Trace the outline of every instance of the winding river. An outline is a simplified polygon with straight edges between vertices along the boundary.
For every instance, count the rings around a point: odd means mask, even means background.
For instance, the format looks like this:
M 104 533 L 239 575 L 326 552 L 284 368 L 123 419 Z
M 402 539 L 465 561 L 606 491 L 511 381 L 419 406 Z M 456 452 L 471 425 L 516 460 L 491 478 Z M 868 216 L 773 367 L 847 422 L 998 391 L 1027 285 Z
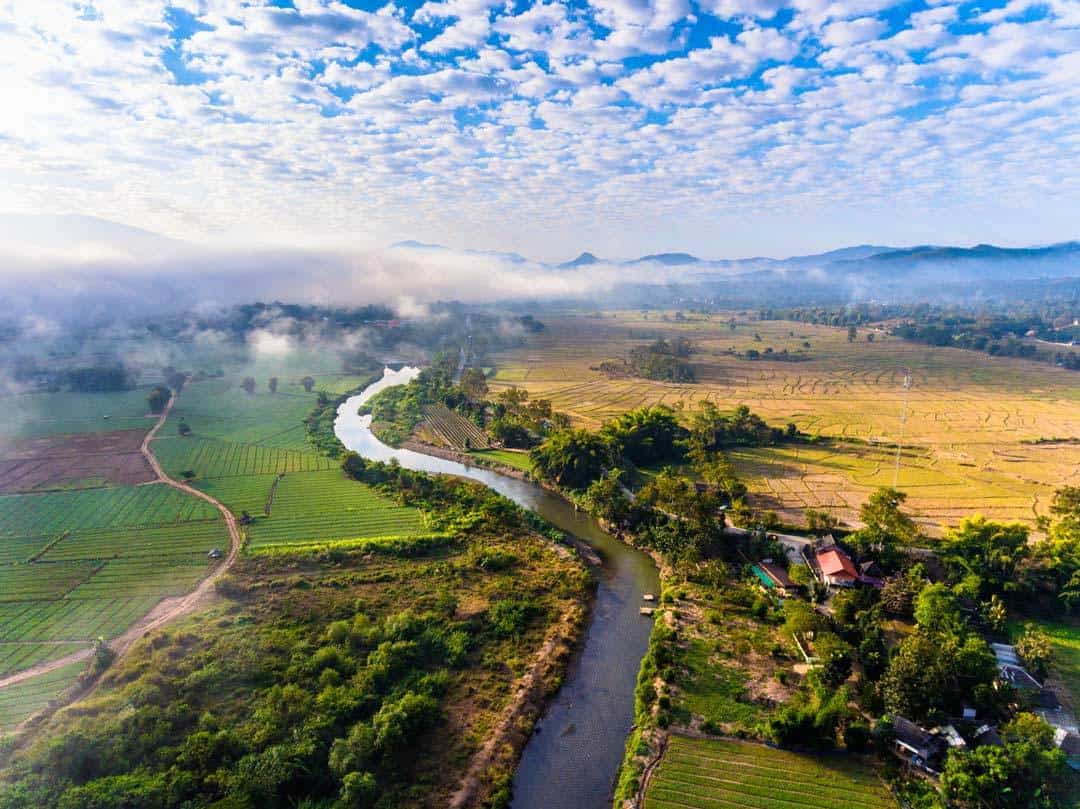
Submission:
M 633 718 L 633 693 L 640 661 L 646 650 L 652 622 L 638 613 L 643 593 L 659 591 L 658 574 L 651 558 L 606 534 L 593 519 L 575 509 L 563 498 L 533 484 L 484 468 L 474 467 L 408 450 L 391 448 L 380 442 L 369 429 L 370 417 L 357 414 L 358 407 L 382 389 L 411 381 L 420 369 L 406 367 L 399 370 L 384 369 L 384 377 L 340 405 L 334 431 L 346 447 L 369 459 L 384 461 L 395 459 L 404 467 L 425 472 L 450 474 L 477 480 L 525 508 L 531 509 L 560 529 L 588 543 L 604 562 L 597 572 L 598 586 L 591 621 L 579 653 L 573 658 L 561 688 L 537 725 L 538 731 L 528 741 L 515 776 L 511 809 L 598 809 L 610 806 L 613 786 Z

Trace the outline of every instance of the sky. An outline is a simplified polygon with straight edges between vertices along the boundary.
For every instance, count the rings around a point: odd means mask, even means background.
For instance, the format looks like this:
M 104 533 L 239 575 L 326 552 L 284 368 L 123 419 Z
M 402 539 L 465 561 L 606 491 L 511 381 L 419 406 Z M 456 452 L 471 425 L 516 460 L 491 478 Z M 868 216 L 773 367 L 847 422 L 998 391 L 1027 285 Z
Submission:
M 948 2 L 916 0 L 597 0 L 566 2 L 291 0 L 0 0 L 0 213 L 90 215 L 201 244 L 371 249 L 403 238 L 442 243 L 458 249 L 516 251 L 540 260 L 565 260 L 586 249 L 610 259 L 678 249 L 711 258 L 798 254 L 859 243 L 1042 244 L 1080 237 L 1080 4 L 1077 0 Z

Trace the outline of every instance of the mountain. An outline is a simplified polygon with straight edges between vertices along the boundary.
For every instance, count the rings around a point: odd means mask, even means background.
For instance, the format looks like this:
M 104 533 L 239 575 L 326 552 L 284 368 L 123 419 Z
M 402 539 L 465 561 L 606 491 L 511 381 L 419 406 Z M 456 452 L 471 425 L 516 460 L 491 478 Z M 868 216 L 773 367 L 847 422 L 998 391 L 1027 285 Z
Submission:
M 581 252 L 575 259 L 556 265 L 560 269 L 571 269 L 600 263 L 600 259 L 590 252 Z
M 656 263 L 667 266 L 678 266 L 696 264 L 701 263 L 702 260 L 697 257 L 687 253 L 672 252 L 668 253 L 649 254 L 625 263 L 632 265 L 647 263 Z
M 466 255 L 495 258 L 515 264 L 525 263 L 529 260 L 515 252 L 482 251 L 470 249 L 457 251 L 443 245 L 435 243 L 427 243 L 415 240 L 405 240 L 391 244 L 391 249 L 419 250 L 437 252 L 457 252 Z
M 133 259 L 173 254 L 193 250 L 193 245 L 151 231 L 90 216 L 72 215 L 0 214 L 0 247 L 19 248 L 71 253 L 73 257 L 84 257 L 91 260 L 107 256 L 116 258 L 124 254 Z

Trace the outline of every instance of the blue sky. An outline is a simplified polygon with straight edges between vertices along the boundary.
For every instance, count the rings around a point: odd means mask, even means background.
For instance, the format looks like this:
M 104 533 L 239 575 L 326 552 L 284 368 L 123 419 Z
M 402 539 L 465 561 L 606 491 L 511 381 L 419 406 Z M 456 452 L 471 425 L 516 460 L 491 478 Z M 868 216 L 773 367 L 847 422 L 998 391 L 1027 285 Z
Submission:
M 585 249 L 614 258 L 677 248 L 713 258 L 809 252 L 854 243 L 1046 243 L 1080 236 L 1080 4 L 1073 0 L 964 2 L 861 0 L 577 0 L 571 3 L 477 0 L 389 3 L 327 0 L 0 1 L 0 212 L 88 214 L 194 241 L 216 244 L 371 247 L 407 237 L 473 249 L 514 250 L 543 259 L 565 259 Z

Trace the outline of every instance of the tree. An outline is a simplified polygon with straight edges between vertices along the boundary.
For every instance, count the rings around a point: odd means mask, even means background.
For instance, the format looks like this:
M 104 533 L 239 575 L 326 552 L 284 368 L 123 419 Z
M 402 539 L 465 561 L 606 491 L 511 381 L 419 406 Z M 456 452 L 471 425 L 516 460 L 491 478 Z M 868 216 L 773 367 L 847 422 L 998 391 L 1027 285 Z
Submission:
M 958 809 L 1051 809 L 1060 805 L 1060 792 L 1063 786 L 1066 772 L 1066 754 L 1054 745 L 1053 729 L 1040 718 L 1032 714 L 1022 713 L 1002 728 L 1003 747 L 984 745 L 972 751 L 952 751 L 948 756 L 941 780 L 942 797 L 946 806 Z
M 898 542 L 909 543 L 917 536 L 917 528 L 913 520 L 899 509 L 907 498 L 906 494 L 890 487 L 879 487 L 860 508 L 860 519 L 867 527 Z
M 571 489 L 583 489 L 601 475 L 605 468 L 612 466 L 611 449 L 601 437 L 586 430 L 567 430 L 556 432 L 529 453 L 537 472 L 543 477 Z
M 152 388 L 147 397 L 148 405 L 151 413 L 156 414 L 161 414 L 165 409 L 171 396 L 170 390 L 166 387 L 162 385 L 157 385 Z
M 1015 645 L 1017 654 L 1032 673 L 1041 679 L 1047 676 L 1053 661 L 1053 647 L 1050 637 L 1043 628 L 1031 623 L 1027 623 Z
M 313 389 L 316 381 L 312 376 L 304 376 L 300 381 L 306 393 L 310 393 Z
M 685 434 L 672 408 L 660 405 L 640 408 L 626 412 L 607 422 L 600 429 L 600 437 L 609 444 L 614 455 L 622 457 L 639 466 L 672 460 L 678 455 L 677 441 Z
M 471 367 L 464 370 L 460 378 L 459 386 L 468 401 L 475 404 L 481 402 L 488 392 L 488 387 L 485 374 L 482 370 L 478 368 Z
M 270 393 L 276 393 L 278 388 L 278 377 L 274 376 L 269 378 L 268 383 L 268 388 Z
M 855 341 L 857 337 L 857 330 L 856 326 L 852 325 L 848 327 L 847 334 L 847 341 L 850 343 Z
M 249 394 L 249 395 L 254 393 L 256 386 L 256 380 L 252 377 L 245 377 L 241 384 L 241 388 Z
M 925 586 L 919 593 L 915 600 L 914 617 L 920 632 L 930 636 L 961 631 L 964 623 L 957 600 L 950 590 L 943 583 L 933 583 Z
M 1006 524 L 990 521 L 980 515 L 962 520 L 959 528 L 948 533 L 944 545 L 943 558 L 951 573 L 956 577 L 974 576 L 966 585 L 971 597 L 983 599 L 995 593 L 1000 595 L 1018 590 L 1016 570 L 1029 554 L 1027 528 L 1019 523 Z
M 588 487 L 583 498 L 587 509 L 594 515 L 610 522 L 619 522 L 626 514 L 629 508 L 629 503 L 623 491 L 620 480 L 622 473 L 620 469 L 612 469 L 605 473 Z
M 822 511 L 811 508 L 806 508 L 805 513 L 809 533 L 820 535 L 830 534 L 838 526 L 839 520 L 835 516 L 825 511 Z

